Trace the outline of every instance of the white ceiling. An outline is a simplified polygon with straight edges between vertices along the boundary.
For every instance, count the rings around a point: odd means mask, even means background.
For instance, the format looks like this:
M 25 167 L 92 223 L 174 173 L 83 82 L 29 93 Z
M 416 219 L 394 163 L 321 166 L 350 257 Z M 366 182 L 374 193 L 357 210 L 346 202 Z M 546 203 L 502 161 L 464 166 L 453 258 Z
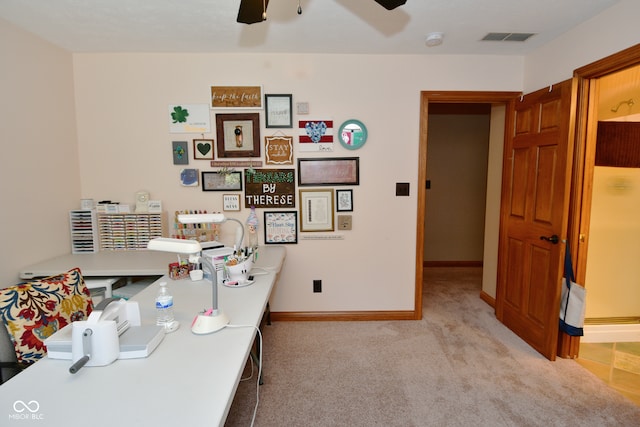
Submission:
M 267 21 L 250 25 L 235 23 L 240 0 L 0 0 L 0 17 L 72 52 L 217 52 L 423 54 L 478 54 L 523 55 L 543 45 L 615 4 L 620 0 L 407 0 L 407 4 L 389 12 L 372 0 L 301 0 L 303 15 L 297 15 L 298 0 L 270 0 Z M 479 41 L 489 32 L 521 32 L 537 34 L 525 42 L 493 42 Z M 440 46 L 428 48 L 424 42 L 429 32 L 444 32 L 444 43 Z

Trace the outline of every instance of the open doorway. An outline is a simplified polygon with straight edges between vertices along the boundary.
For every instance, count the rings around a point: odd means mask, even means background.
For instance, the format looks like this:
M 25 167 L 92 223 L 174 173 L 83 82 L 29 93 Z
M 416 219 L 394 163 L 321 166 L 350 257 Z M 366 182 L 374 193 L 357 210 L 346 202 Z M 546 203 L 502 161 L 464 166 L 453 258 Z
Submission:
M 585 333 L 582 343 L 610 342 L 640 342 L 640 289 L 631 278 L 639 276 L 640 268 L 636 262 L 639 253 L 637 244 L 640 234 L 640 153 L 638 146 L 640 136 L 640 64 L 599 77 L 593 84 L 593 94 L 596 104 L 590 117 L 595 121 L 594 155 L 585 169 L 585 182 L 590 182 L 590 206 L 583 206 L 588 220 L 588 228 L 583 229 L 581 243 L 588 245 L 584 282 L 587 290 Z
M 491 104 L 434 103 L 429 106 L 428 126 L 427 170 L 425 216 L 424 263 L 425 267 L 481 267 L 483 259 L 488 160 L 491 119 Z
M 428 176 L 427 165 L 429 136 L 429 115 L 433 110 L 437 112 L 448 108 L 473 108 L 477 104 L 489 105 L 491 110 L 491 117 L 502 121 L 497 126 L 492 118 L 490 127 L 489 148 L 487 153 L 486 174 L 486 200 L 491 198 L 491 202 L 487 201 L 484 214 L 485 227 L 483 232 L 482 262 L 484 266 L 482 291 L 480 296 L 491 305 L 495 305 L 495 296 L 497 265 L 497 252 L 499 221 L 499 211 L 502 164 L 502 149 L 505 132 L 505 124 L 504 117 L 507 103 L 516 98 L 520 94 L 512 92 L 421 92 L 420 144 L 418 186 L 417 241 L 416 255 L 416 302 L 415 306 L 416 318 L 422 318 L 422 297 L 423 273 L 425 258 L 425 218 L 426 212 Z M 485 291 L 485 277 L 488 273 L 489 290 Z M 442 104 L 454 104 L 449 107 Z

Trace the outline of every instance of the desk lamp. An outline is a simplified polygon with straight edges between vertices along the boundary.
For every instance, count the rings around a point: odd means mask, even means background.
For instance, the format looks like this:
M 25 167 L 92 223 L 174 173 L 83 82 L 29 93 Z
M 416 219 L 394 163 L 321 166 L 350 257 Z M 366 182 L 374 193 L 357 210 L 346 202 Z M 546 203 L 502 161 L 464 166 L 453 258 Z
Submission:
M 236 232 L 236 239 L 234 248 L 239 250 L 242 246 L 242 243 L 244 239 L 244 227 L 242 222 L 234 218 L 227 218 L 222 214 L 180 214 L 176 217 L 180 223 L 187 224 L 196 224 L 207 223 L 220 224 L 229 221 L 237 222 L 240 226 Z
M 203 267 L 209 270 L 212 284 L 212 307 L 203 313 L 199 313 L 194 320 L 191 329 L 194 334 L 207 334 L 215 332 L 225 327 L 229 322 L 229 318 L 219 309 L 218 304 L 217 272 L 211 261 L 206 258 L 201 256 L 202 247 L 198 241 L 170 238 L 156 238 L 149 241 L 147 247 L 150 250 L 171 252 L 189 255 L 189 262 L 196 264 L 201 263 Z M 223 223 L 230 219 L 239 223 L 241 231 L 239 238 L 236 242 L 236 247 L 240 247 L 244 238 L 244 228 L 241 221 L 231 218 L 226 218 L 221 214 L 193 214 L 189 215 L 178 215 L 178 221 L 182 223 Z

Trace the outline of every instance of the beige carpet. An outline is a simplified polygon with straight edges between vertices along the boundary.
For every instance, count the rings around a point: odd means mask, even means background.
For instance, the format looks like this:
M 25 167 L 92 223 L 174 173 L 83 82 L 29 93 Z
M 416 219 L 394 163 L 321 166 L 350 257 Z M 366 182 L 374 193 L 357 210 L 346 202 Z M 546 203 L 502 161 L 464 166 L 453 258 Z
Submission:
M 640 426 L 640 407 L 627 400 L 573 360 L 560 359 L 550 363 L 496 320 L 493 309 L 479 299 L 481 270 L 476 268 L 430 268 L 425 273 L 424 318 L 419 321 L 344 322 L 275 322 L 264 330 L 264 384 L 260 388 L 260 401 L 255 426 Z M 255 402 L 256 380 L 241 382 L 227 421 L 227 426 L 249 426 Z

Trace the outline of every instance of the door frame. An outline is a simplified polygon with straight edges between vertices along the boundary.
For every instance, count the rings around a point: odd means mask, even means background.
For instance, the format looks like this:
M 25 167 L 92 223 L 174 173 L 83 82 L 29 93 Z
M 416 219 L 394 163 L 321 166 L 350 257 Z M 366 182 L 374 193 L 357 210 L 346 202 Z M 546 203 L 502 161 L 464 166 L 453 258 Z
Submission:
M 520 96 L 522 92 L 482 91 L 422 91 L 420 103 L 420 117 L 418 171 L 416 245 L 415 276 L 415 293 L 414 320 L 422 320 L 424 238 L 424 224 L 426 193 L 427 169 L 428 123 L 428 103 L 465 103 L 504 104 L 508 111 L 508 105 Z M 509 120 L 505 124 L 505 139 Z
M 579 100 L 577 115 L 577 122 L 575 164 L 573 183 L 575 190 L 574 199 L 572 205 L 574 212 L 573 218 L 577 226 L 570 230 L 571 242 L 577 249 L 576 280 L 583 283 L 585 278 L 588 241 L 589 224 L 590 220 L 592 181 L 595 156 L 597 121 L 590 112 L 597 108 L 595 101 L 594 87 L 598 79 L 607 75 L 632 67 L 640 65 L 640 43 L 634 46 L 575 70 L 574 75 L 578 80 Z
M 640 43 L 631 47 L 579 68 L 574 71 L 574 76 L 577 80 L 578 88 L 578 102 L 576 114 L 576 138 L 574 156 L 574 166 L 571 189 L 571 196 L 567 239 L 572 248 L 577 248 L 572 254 L 577 283 L 585 283 L 592 199 L 593 177 L 595 158 L 597 123 L 592 112 L 597 110 L 595 89 L 599 78 L 632 67 L 640 65 Z M 558 346 L 558 356 L 568 358 L 577 357 L 579 349 L 580 337 L 571 337 L 565 334 L 560 334 Z

